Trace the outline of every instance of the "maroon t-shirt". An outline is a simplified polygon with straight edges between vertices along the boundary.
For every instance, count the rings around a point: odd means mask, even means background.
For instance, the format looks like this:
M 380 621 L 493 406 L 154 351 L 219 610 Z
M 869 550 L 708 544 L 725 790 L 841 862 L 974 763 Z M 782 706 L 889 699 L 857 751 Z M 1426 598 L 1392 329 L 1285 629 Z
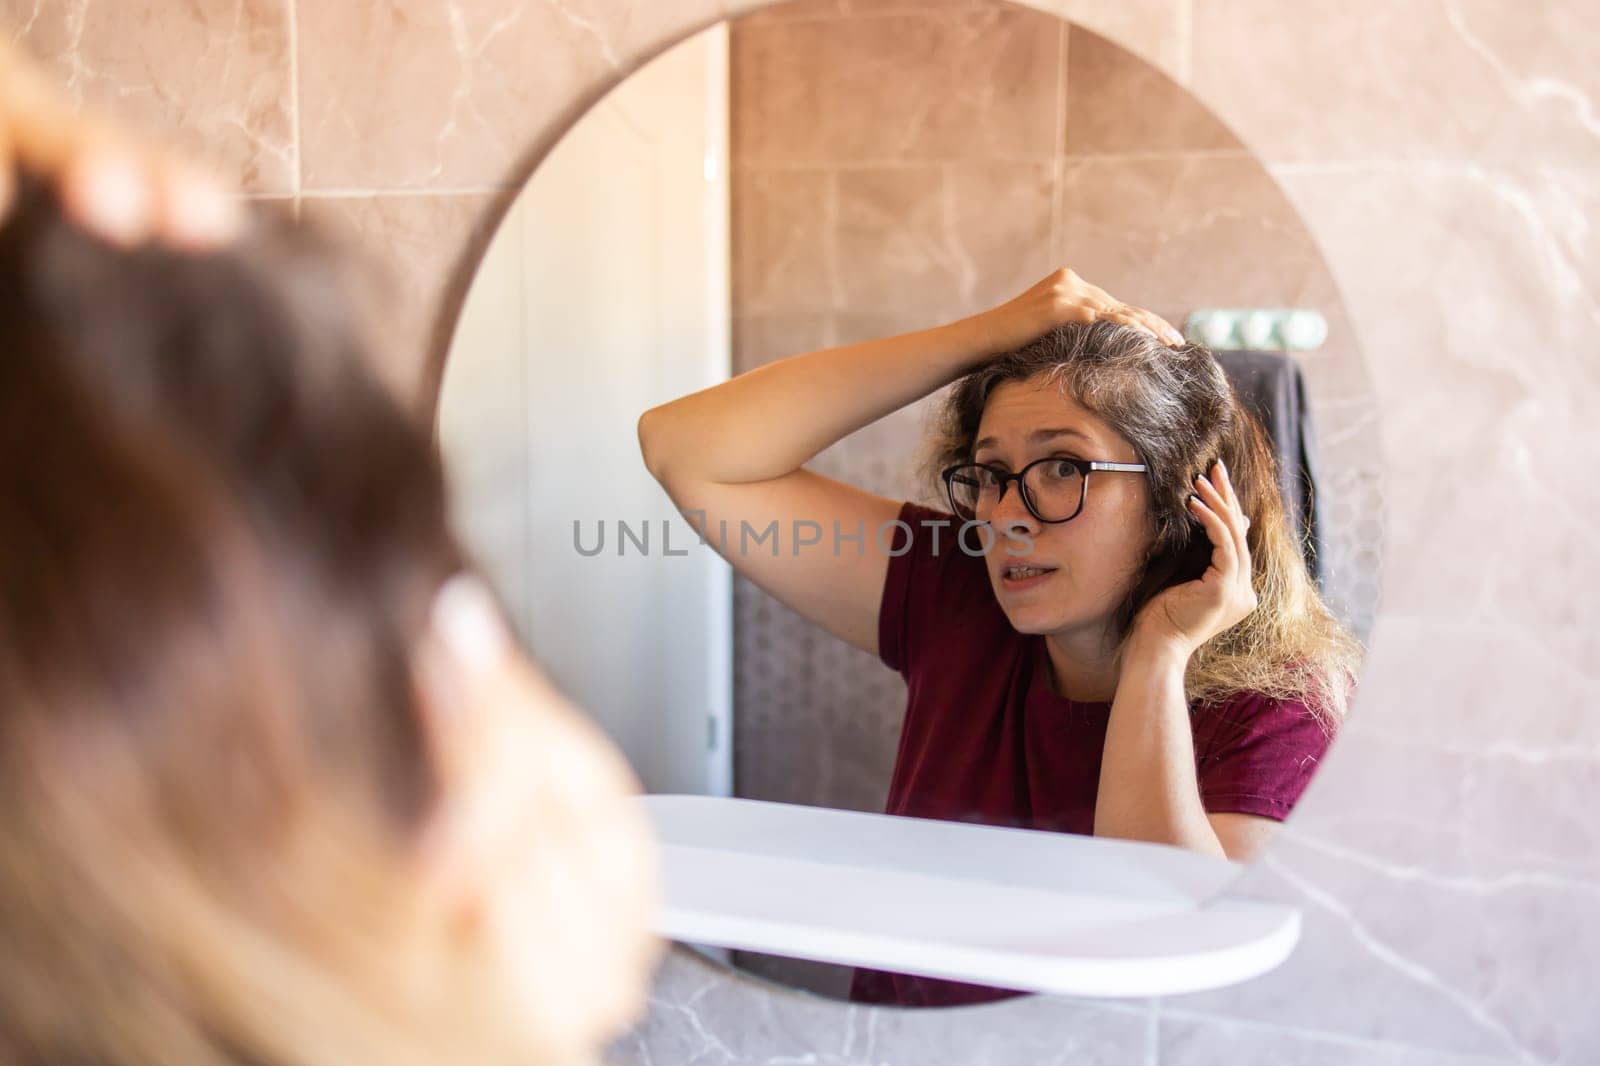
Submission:
M 890 561 L 880 609 L 879 655 L 908 681 L 908 698 L 886 809 L 891 814 L 1092 834 L 1100 765 L 1111 703 L 1071 700 L 1051 690 L 1045 636 L 1019 634 L 999 607 L 981 555 L 968 555 L 957 542 L 960 519 L 907 501 L 894 536 Z M 1330 741 L 1321 723 L 1301 702 L 1245 693 L 1220 703 L 1191 705 L 1199 791 L 1207 812 L 1239 812 L 1284 819 L 1307 784 Z M 927 1006 L 983 1002 L 1020 993 L 985 986 L 858 968 L 852 981 L 852 1001 Z M 972 533 L 967 544 L 976 553 L 979 539 Z

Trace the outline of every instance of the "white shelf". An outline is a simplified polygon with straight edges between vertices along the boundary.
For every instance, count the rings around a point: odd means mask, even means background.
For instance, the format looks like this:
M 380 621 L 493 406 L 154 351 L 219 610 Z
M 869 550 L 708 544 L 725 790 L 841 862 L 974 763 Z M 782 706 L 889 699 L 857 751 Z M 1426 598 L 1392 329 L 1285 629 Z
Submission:
M 1119 997 L 1173 994 L 1222 987 L 1268 972 L 1285 959 L 1299 937 L 1300 913 L 1288 905 L 1221 895 L 1243 866 L 1165 845 L 719 797 L 653 794 L 642 798 L 663 847 L 664 897 L 655 932 L 675 940 L 1048 993 Z

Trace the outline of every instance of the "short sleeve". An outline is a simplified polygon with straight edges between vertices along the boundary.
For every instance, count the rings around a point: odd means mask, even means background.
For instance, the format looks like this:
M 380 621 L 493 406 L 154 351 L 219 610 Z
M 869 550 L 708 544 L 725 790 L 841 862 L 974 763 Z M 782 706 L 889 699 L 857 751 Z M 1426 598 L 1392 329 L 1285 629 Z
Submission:
M 1284 820 L 1316 773 L 1332 739 L 1330 728 L 1300 700 L 1271 698 L 1257 693 L 1249 693 L 1217 705 L 1206 705 L 1196 712 L 1195 732 L 1198 780 L 1203 804 L 1208 813 L 1246 813 Z
M 903 676 L 908 676 L 938 636 L 997 609 L 976 533 L 969 535 L 965 548 L 961 542 L 962 522 L 956 516 L 909 501 L 904 503 L 893 525 L 881 534 L 880 543 L 887 544 L 890 557 L 879 611 L 878 646 L 880 660 Z

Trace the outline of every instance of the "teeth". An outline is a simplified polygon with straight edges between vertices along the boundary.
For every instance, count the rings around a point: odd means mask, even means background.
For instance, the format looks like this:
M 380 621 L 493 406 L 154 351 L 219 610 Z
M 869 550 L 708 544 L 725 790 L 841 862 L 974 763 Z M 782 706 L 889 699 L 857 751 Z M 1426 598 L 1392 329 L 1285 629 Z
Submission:
M 1021 579 L 1030 577 L 1049 572 L 1049 569 L 1026 567 L 1013 567 L 1007 569 L 1006 573 L 1008 577 L 1015 579 Z

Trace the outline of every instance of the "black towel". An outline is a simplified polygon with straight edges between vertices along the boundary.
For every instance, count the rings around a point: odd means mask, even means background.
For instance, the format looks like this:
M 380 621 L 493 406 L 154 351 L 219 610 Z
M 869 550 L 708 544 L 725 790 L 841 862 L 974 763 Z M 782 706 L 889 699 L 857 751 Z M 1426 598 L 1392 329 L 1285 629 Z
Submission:
M 1233 350 L 1215 353 L 1238 397 L 1261 422 L 1277 453 L 1281 493 L 1293 532 L 1304 553 L 1311 576 L 1321 589 L 1323 581 L 1324 502 L 1318 488 L 1319 461 L 1311 412 L 1300 367 L 1296 361 L 1284 352 Z

